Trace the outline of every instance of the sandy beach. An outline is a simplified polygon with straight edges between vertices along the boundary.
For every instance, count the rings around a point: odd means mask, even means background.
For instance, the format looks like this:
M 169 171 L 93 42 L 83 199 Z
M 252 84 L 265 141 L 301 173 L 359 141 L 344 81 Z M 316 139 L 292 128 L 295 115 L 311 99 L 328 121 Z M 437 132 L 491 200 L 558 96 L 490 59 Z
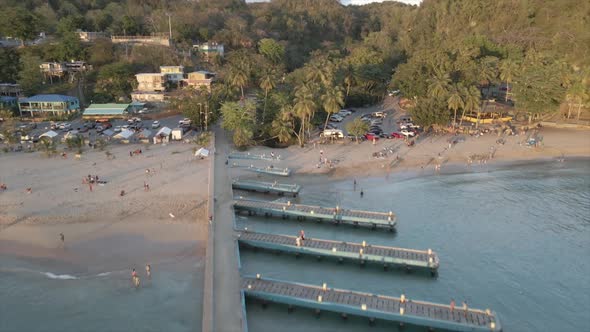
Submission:
M 541 128 L 537 134 L 543 138 L 543 145 L 536 147 L 530 147 L 523 143 L 526 139 L 526 135 L 504 136 L 504 144 L 497 143 L 499 137 L 492 133 L 481 136 L 458 135 L 454 136 L 450 134 L 420 137 L 413 147 L 408 147 L 402 139 L 380 139 L 374 144 L 366 141 L 359 144 L 349 140 L 342 140 L 329 144 L 310 143 L 302 148 L 294 146 L 284 149 L 272 149 L 261 147 L 252 148 L 247 152 L 268 155 L 272 151 L 281 156 L 281 160 L 274 163 L 276 167 L 289 167 L 298 175 L 316 175 L 323 174 L 334 180 L 379 176 L 394 172 L 421 171 L 433 173 L 451 167 L 465 169 L 496 163 L 504 163 L 577 157 L 590 157 L 590 131 L 584 130 Z M 460 143 L 449 145 L 449 141 L 461 137 Z M 384 152 L 384 157 L 375 157 L 374 153 Z M 250 164 L 263 165 L 266 163 L 259 162 Z M 469 167 L 470 157 L 473 161 Z M 440 170 L 435 168 L 440 164 Z M 320 157 L 324 160 L 321 164 Z M 326 163 L 326 159 L 332 163 Z
M 144 147 L 141 155 L 128 156 L 132 146 L 111 146 L 110 150 L 116 158 L 108 160 L 105 153 L 97 150 L 86 151 L 80 160 L 57 157 L 48 158 L 41 153 L 29 153 L 7 154 L 0 156 L 0 181 L 7 185 L 0 202 L 0 251 L 4 254 L 13 254 L 19 256 L 46 257 L 81 262 L 87 261 L 89 270 L 109 268 L 129 269 L 139 264 L 152 263 L 180 255 L 192 255 L 199 259 L 203 258 L 207 240 L 206 213 L 208 170 L 208 160 L 196 160 L 192 155 L 192 146 L 182 144 L 178 145 Z M 89 175 L 107 183 L 90 185 L 82 180 Z M 60 232 L 65 235 L 65 249 L 60 240 Z M 126 195 L 119 196 L 123 189 Z M 144 184 L 149 185 L 149 190 L 145 189 Z

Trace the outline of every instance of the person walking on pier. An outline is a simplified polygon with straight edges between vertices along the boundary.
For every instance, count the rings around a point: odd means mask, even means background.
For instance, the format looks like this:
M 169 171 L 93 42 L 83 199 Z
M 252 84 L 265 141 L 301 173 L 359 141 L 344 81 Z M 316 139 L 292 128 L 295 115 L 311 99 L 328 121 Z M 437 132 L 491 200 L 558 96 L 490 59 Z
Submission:
M 299 234 L 299 238 L 300 237 L 302 241 L 305 240 L 305 235 L 304 230 L 300 230 Z
M 464 316 L 466 317 L 468 312 L 468 306 L 466 301 L 464 300 L 462 304 L 464 312 Z
M 451 313 L 453 313 L 455 308 L 455 300 L 453 299 L 451 299 L 450 305 L 450 309 Z

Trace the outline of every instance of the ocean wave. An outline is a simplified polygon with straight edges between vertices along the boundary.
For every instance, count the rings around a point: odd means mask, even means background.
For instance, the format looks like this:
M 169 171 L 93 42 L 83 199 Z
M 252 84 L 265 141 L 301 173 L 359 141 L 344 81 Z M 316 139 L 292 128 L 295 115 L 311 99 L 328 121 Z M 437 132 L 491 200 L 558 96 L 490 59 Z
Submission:
M 104 273 L 100 273 L 95 276 L 101 277 L 104 276 L 107 276 L 111 274 L 111 272 L 102 272 Z
M 41 274 L 43 274 L 49 278 L 51 279 L 70 280 L 74 280 L 79 279 L 78 277 L 66 274 L 58 275 L 54 274 L 50 272 L 41 272 Z

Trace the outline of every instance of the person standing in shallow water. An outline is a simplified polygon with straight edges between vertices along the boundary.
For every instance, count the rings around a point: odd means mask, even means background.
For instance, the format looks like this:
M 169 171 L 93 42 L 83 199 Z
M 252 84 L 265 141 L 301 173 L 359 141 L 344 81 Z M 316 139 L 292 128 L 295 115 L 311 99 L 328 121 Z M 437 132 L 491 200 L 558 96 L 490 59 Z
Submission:
M 364 192 L 361 188 L 360 195 L 361 199 L 364 195 Z

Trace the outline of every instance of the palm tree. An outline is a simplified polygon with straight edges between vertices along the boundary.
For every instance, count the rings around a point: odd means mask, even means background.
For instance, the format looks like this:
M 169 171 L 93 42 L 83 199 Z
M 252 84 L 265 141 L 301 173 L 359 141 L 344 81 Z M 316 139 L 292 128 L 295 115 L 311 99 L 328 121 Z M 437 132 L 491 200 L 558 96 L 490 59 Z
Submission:
M 510 59 L 505 59 L 500 62 L 499 70 L 500 74 L 499 76 L 502 81 L 506 82 L 506 91 L 505 100 L 507 103 L 510 86 L 509 86 L 512 82 L 517 72 L 517 64 Z
M 481 99 L 481 93 L 478 88 L 474 86 L 470 86 L 469 88 L 462 88 L 463 101 L 464 105 L 462 115 L 460 122 L 460 127 L 462 124 L 463 118 L 466 112 L 467 111 L 472 112 L 475 110 L 479 111 L 479 107 Z
M 314 100 L 314 96 L 310 89 L 305 84 L 298 87 L 295 92 L 294 105 L 293 109 L 297 117 L 301 118 L 301 126 L 299 136 L 300 146 L 303 147 L 305 140 L 305 125 L 307 121 L 311 119 L 311 117 L 315 110 L 316 106 Z
M 338 86 L 333 86 L 327 89 L 326 89 L 324 93 L 321 98 L 323 108 L 327 113 L 324 129 L 324 131 L 327 125 L 330 115 L 339 111 L 342 105 L 344 105 L 344 99 L 342 89 Z
M 354 85 L 356 80 L 356 75 L 355 68 L 351 65 L 349 64 L 344 66 L 343 71 L 343 80 L 345 87 L 346 85 L 346 90 L 345 97 L 348 98 L 352 85 Z
M 334 78 L 334 71 L 332 63 L 326 59 L 320 59 L 315 61 L 309 66 L 308 71 L 306 76 L 309 81 L 317 83 L 325 87 L 329 86 L 332 82 Z
M 578 121 L 580 116 L 582 106 L 584 102 L 588 100 L 589 96 L 586 90 L 582 81 L 575 81 L 568 90 L 567 99 L 568 97 L 568 119 L 570 118 L 571 112 L 571 107 L 574 103 L 578 107 L 577 114 Z
M 451 89 L 449 98 L 447 100 L 447 105 L 449 110 L 453 110 L 454 112 L 453 123 L 453 127 L 457 126 L 456 125 L 457 110 L 461 108 L 464 108 L 464 104 L 463 100 L 461 96 L 461 87 L 457 85 L 453 85 L 452 89 Z
M 246 66 L 242 65 L 231 65 L 229 71 L 229 81 L 232 86 L 240 88 L 242 99 L 244 99 L 244 86 L 248 85 L 249 79 L 249 71 Z
M 294 124 L 295 117 L 293 114 L 293 109 L 291 105 L 286 105 L 281 108 L 279 115 L 273 120 L 271 127 L 271 132 L 274 136 L 276 138 L 282 143 L 286 143 L 290 141 L 292 137 L 291 135 L 294 134 L 299 137 L 295 130 L 295 122 Z
M 268 95 L 269 91 L 275 88 L 276 84 L 276 72 L 277 71 L 272 68 L 267 68 L 263 73 L 260 79 L 260 83 L 259 84 L 260 88 L 264 90 L 265 94 L 262 121 L 264 123 L 266 112 L 266 108 Z
M 429 94 L 434 97 L 444 96 L 448 91 L 451 81 L 449 74 L 441 71 L 437 71 L 433 77 L 427 80 L 429 84 L 428 88 Z
M 491 56 L 486 56 L 478 62 L 478 73 L 480 84 L 483 83 L 487 86 L 487 92 L 486 96 L 489 95 L 489 88 L 490 84 L 496 80 L 498 76 L 497 61 L 499 60 L 495 57 Z

